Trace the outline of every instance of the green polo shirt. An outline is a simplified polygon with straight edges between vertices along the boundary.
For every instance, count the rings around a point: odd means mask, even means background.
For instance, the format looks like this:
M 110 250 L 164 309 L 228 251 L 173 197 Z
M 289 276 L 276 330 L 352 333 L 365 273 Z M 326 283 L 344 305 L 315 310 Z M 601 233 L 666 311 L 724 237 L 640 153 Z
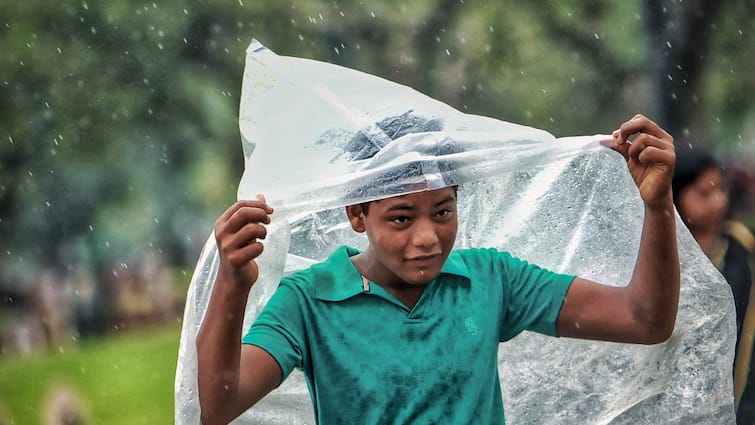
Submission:
M 414 308 L 409 308 L 376 283 L 365 285 L 349 258 L 360 251 L 343 246 L 323 262 L 286 277 L 243 339 L 243 343 L 256 345 L 267 351 L 279 364 L 284 378 L 296 367 L 304 372 L 310 390 L 317 424 L 503 424 L 504 416 L 497 364 L 498 345 L 527 329 L 555 336 L 557 316 L 573 276 L 556 274 L 493 249 L 465 249 L 452 252 L 438 277 L 428 284 Z

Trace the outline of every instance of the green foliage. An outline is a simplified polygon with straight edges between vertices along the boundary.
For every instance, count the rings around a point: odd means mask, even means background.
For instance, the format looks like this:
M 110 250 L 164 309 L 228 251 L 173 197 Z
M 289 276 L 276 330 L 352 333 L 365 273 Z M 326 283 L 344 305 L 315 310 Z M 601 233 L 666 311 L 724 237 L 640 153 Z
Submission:
M 5 413 L 17 424 L 40 424 L 50 390 L 62 385 L 75 392 L 92 419 L 92 424 L 122 425 L 173 423 L 173 384 L 178 349 L 179 329 L 174 323 L 169 326 L 155 330 L 135 331 L 122 335 L 85 343 L 77 347 L 64 347 L 54 354 L 0 360 L 0 405 L 4 405 Z

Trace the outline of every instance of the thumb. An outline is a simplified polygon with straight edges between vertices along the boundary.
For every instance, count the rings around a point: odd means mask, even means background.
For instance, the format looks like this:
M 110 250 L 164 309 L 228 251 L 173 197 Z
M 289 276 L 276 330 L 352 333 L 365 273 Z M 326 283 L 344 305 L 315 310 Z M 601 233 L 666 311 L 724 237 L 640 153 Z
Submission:
M 263 194 L 257 194 L 255 197 L 255 199 L 264 202 L 262 203 L 266 203 L 266 202 L 265 198 Z

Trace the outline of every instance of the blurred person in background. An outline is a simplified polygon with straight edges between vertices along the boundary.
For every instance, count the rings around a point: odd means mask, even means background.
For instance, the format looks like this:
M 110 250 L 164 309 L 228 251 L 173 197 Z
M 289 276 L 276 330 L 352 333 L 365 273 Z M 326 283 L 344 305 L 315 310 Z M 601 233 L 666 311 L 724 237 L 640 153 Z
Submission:
M 755 293 L 752 289 L 753 281 L 753 252 L 755 248 L 755 238 L 750 230 L 742 223 L 731 219 L 730 200 L 725 170 L 711 152 L 697 148 L 677 152 L 677 162 L 672 183 L 674 203 L 680 216 L 703 251 L 725 278 L 732 290 L 736 313 L 737 334 L 733 372 L 735 405 L 737 413 L 737 424 L 755 424 L 755 373 L 751 373 L 753 358 L 753 339 L 755 332 Z

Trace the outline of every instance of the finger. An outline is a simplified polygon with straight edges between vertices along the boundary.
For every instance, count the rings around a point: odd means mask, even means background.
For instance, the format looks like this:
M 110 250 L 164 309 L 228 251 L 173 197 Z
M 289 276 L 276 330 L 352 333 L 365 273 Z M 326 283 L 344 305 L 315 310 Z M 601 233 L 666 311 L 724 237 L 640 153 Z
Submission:
M 242 250 L 242 251 L 246 250 L 246 247 L 260 243 L 260 240 L 265 239 L 267 232 L 266 228 L 259 224 L 248 224 L 237 232 L 218 239 L 219 250 L 223 258 L 231 258 L 237 255 L 237 251 Z
M 253 200 L 241 200 L 236 202 L 232 205 L 219 217 L 218 221 L 228 221 L 231 216 L 236 213 L 239 209 L 247 207 L 252 207 L 261 208 L 265 210 L 269 214 L 273 214 L 273 208 L 267 205 L 262 195 L 257 195 L 257 199 Z
M 241 247 L 250 244 L 257 240 L 265 239 L 267 234 L 267 229 L 262 225 L 254 223 L 249 223 L 242 228 L 237 232 L 233 236 L 230 240 L 230 245 L 233 247 Z
M 248 224 L 253 223 L 258 223 L 269 224 L 271 220 L 269 215 L 265 209 L 257 207 L 246 206 L 238 209 L 228 219 L 225 223 L 221 223 L 220 229 L 222 233 L 235 233 Z
M 628 150 L 629 144 L 623 143 L 620 145 L 615 137 L 611 139 L 602 140 L 599 142 L 601 145 L 611 149 L 617 152 L 623 156 L 626 161 L 628 158 Z
M 631 119 L 621 124 L 619 128 L 612 133 L 619 143 L 625 143 L 633 135 L 639 133 L 643 133 L 652 135 L 660 139 L 664 139 L 673 140 L 673 138 L 659 126 L 654 122 L 648 118 L 640 114 L 637 114 Z
M 234 267 L 241 267 L 247 264 L 261 255 L 264 249 L 263 243 L 255 242 L 236 250 L 231 251 L 226 257 L 228 262 Z
M 649 134 L 642 133 L 635 138 L 635 139 L 629 146 L 629 156 L 636 159 L 645 150 L 650 147 L 674 153 L 674 148 L 673 143 L 656 137 Z
M 647 164 L 662 164 L 670 166 L 674 163 L 674 156 L 673 152 L 655 147 L 656 146 L 650 146 L 640 152 L 637 159 L 640 163 Z

